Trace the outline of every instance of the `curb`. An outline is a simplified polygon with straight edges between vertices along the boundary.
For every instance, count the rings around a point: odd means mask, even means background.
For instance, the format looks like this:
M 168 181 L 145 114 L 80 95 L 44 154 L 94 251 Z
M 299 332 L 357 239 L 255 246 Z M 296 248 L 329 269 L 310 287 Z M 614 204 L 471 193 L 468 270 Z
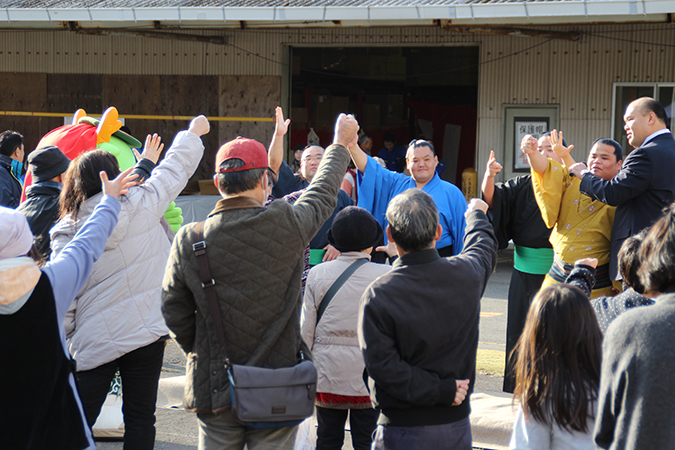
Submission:
M 511 394 L 496 392 L 474 392 L 471 397 L 471 405 L 472 411 L 470 417 L 474 447 L 495 450 L 507 450 L 515 418 L 516 409 L 513 404 Z M 163 408 L 182 409 L 184 388 L 186 376 L 169 377 L 160 379 L 156 407 Z

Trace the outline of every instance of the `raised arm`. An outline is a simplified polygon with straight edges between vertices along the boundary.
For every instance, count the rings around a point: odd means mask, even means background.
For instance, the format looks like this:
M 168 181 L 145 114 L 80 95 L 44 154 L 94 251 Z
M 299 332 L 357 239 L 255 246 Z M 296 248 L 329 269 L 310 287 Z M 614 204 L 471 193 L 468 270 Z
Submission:
M 521 142 L 521 151 L 526 154 L 531 167 L 537 174 L 543 175 L 546 169 L 548 162 L 548 158 L 538 151 L 537 146 L 537 141 L 532 135 L 525 135 Z
M 360 148 L 358 144 L 358 140 L 353 142 L 353 144 L 347 147 L 351 157 L 357 169 L 362 173 L 366 172 L 365 171 L 368 160 L 366 153 Z
M 549 140 L 552 146 L 552 150 L 561 158 L 565 166 L 570 167 L 575 164 L 576 161 L 571 157 L 570 152 L 574 147 L 574 145 L 570 145 L 568 148 L 563 145 L 563 131 L 558 132 L 556 129 L 552 130 L 550 135 Z
M 469 203 L 465 213 L 466 219 L 466 229 L 463 242 L 463 248 L 458 257 L 468 259 L 478 274 L 480 274 L 484 281 L 483 288 L 484 289 L 497 263 L 497 259 L 498 243 L 494 233 L 494 230 L 486 215 L 489 206 L 483 201 L 474 197 Z
M 493 151 L 491 151 L 489 158 L 487 162 L 486 169 L 481 188 L 484 200 L 491 209 L 493 206 L 493 202 L 495 186 L 494 177 L 504 168 L 501 164 L 497 162 Z
M 270 143 L 268 155 L 268 163 L 270 168 L 277 174 L 279 173 L 279 169 L 283 160 L 283 138 L 287 132 L 290 124 L 290 119 L 284 120 L 282 107 L 277 106 L 275 110 L 275 128 L 273 136 Z
M 595 284 L 595 277 L 598 260 L 595 258 L 585 258 L 576 261 L 574 267 L 564 282 L 575 286 L 581 289 L 589 300 L 591 299 L 591 292 Z
M 627 157 L 618 174 L 612 180 L 605 180 L 590 173 L 581 174 L 586 167 L 576 166 L 572 172 L 581 179 L 580 192 L 594 199 L 612 206 L 617 206 L 630 200 L 645 192 L 649 188 L 653 171 L 653 164 L 658 164 L 658 161 L 652 162 L 644 149 L 638 148 Z
M 162 161 L 155 167 L 150 176 L 143 184 L 135 189 L 142 190 L 142 195 L 138 195 L 133 189 L 130 195 L 128 207 L 135 212 L 147 215 L 147 220 L 160 219 L 170 204 L 179 195 L 198 166 L 203 156 L 204 148 L 201 137 L 210 131 L 209 121 L 203 116 L 198 116 L 191 121 L 188 130 L 179 132 L 171 145 Z
M 349 157 L 346 147 L 357 140 L 358 123 L 352 115 L 340 114 L 337 120 L 333 144 L 327 148 L 316 173 L 308 187 L 293 205 L 293 209 L 305 238 L 309 241 L 316 233 L 330 216 L 336 206 L 339 188 L 347 168 Z

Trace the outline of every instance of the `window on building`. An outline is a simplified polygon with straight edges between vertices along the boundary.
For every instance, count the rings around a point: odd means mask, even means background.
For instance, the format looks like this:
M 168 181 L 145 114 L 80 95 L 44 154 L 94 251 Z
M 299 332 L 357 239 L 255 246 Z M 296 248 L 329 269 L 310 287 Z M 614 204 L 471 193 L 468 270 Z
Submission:
M 672 119 L 675 106 L 675 83 L 628 83 L 624 84 L 615 84 L 614 112 L 613 131 L 613 138 L 623 146 L 625 156 L 634 148 L 628 144 L 626 134 L 624 128 L 623 115 L 629 103 L 641 97 L 652 97 L 658 100 L 665 108 L 668 118 L 667 126 L 672 132 L 673 128 Z

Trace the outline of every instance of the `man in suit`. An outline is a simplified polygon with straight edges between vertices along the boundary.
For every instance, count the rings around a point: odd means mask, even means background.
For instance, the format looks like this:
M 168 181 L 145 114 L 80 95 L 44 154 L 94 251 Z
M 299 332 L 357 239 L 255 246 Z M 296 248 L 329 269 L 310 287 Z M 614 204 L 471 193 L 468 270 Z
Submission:
M 666 125 L 667 117 L 665 110 L 661 104 L 652 98 L 642 97 L 629 104 L 624 115 L 624 120 L 628 141 L 635 149 L 625 160 L 619 173 L 610 180 L 605 180 L 593 175 L 581 162 L 570 167 L 570 172 L 581 179 L 580 190 L 583 194 L 607 204 L 617 207 L 611 239 L 610 258 L 610 275 L 613 280 L 620 280 L 617 261 L 617 254 L 624 240 L 649 226 L 662 215 L 662 210 L 675 200 L 675 178 L 672 174 L 675 166 L 675 139 Z

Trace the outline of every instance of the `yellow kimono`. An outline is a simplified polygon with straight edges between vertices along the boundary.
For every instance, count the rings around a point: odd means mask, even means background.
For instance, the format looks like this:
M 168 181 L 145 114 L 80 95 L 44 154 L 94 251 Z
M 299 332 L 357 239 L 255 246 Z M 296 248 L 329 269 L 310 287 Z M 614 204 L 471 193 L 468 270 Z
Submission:
M 564 279 L 562 268 L 568 273 L 576 260 L 593 257 L 598 259 L 598 271 L 596 275 L 596 288 L 592 292 L 592 298 L 604 295 L 615 295 L 608 274 L 608 266 L 610 255 L 610 241 L 616 208 L 594 200 L 579 191 L 580 180 L 570 175 L 568 168 L 549 158 L 547 169 L 542 177 L 532 169 L 532 181 L 535 197 L 545 223 L 548 228 L 553 227 L 550 239 L 555 254 L 553 266 L 542 285 L 542 289 Z

